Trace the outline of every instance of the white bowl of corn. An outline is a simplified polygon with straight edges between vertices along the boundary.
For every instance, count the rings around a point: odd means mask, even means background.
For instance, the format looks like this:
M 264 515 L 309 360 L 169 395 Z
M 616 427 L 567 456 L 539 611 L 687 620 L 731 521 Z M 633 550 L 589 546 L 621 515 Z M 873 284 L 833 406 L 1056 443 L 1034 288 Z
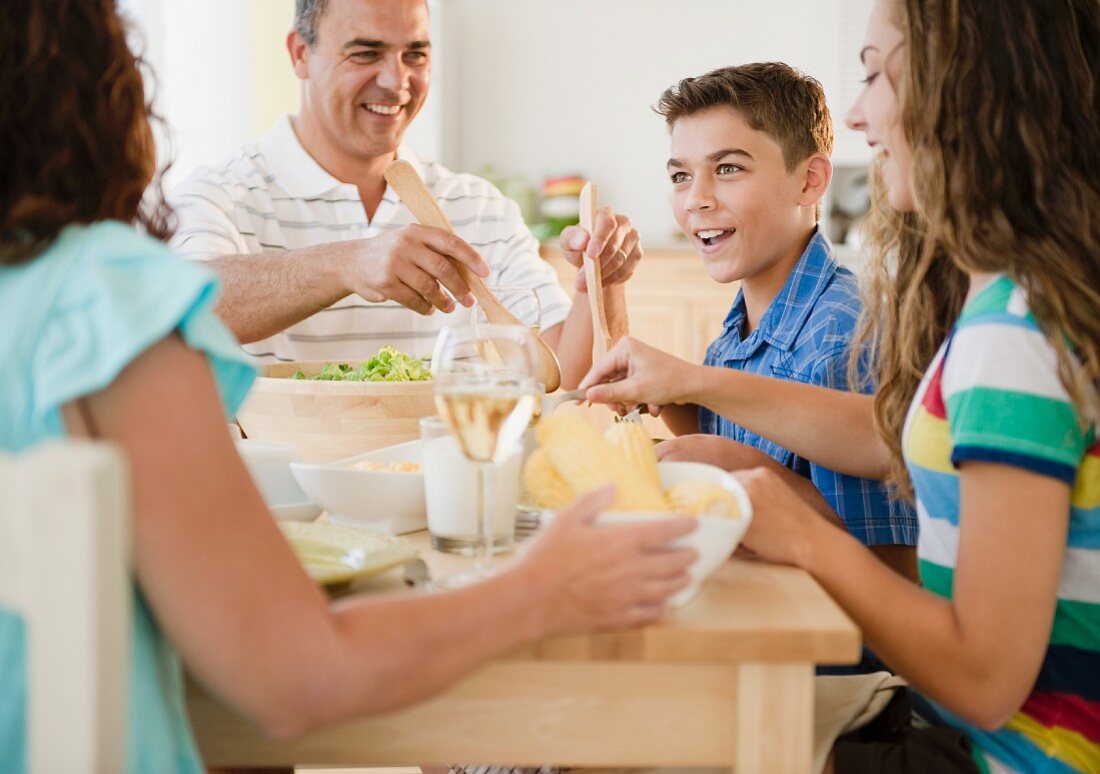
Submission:
M 737 478 L 719 468 L 701 463 L 657 461 L 652 442 L 641 424 L 622 422 L 609 429 L 606 438 L 577 413 L 559 412 L 541 419 L 535 433 L 540 445 L 530 456 L 523 471 L 524 498 L 549 516 L 573 501 L 577 495 L 613 482 L 617 487 L 617 497 L 608 510 L 598 518 L 599 522 L 629 522 L 686 513 L 697 518 L 698 527 L 673 545 L 693 548 L 699 555 L 689 571 L 691 583 L 668 600 L 671 607 L 683 607 L 699 593 L 704 581 L 730 557 L 747 530 L 752 518 L 752 503 Z

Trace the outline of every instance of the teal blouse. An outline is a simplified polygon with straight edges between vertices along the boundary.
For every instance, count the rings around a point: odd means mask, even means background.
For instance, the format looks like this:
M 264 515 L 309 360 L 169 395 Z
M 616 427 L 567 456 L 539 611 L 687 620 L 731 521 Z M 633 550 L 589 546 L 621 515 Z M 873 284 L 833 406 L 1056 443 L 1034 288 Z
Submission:
M 175 331 L 191 347 L 206 354 L 228 416 L 233 416 L 255 378 L 236 341 L 213 313 L 217 285 L 209 272 L 172 254 L 163 244 L 118 221 L 68 226 L 42 254 L 27 264 L 0 269 L 0 451 L 19 452 L 47 439 L 66 436 L 60 408 L 75 399 L 102 390 L 149 347 Z M 128 772 L 179 774 L 203 771 L 185 714 L 179 659 L 163 636 L 136 586 L 131 635 L 128 741 Z M 0 608 L 0 771 L 16 774 L 26 771 L 25 680 L 24 628 L 21 617 Z

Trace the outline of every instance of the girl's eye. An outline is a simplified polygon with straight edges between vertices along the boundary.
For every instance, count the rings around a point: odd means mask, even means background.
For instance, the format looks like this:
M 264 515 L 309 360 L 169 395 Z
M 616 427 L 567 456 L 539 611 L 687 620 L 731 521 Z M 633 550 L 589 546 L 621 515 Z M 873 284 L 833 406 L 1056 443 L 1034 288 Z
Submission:
M 868 74 L 865 78 L 860 81 L 864 84 L 869 85 L 878 77 L 878 73 L 871 73 L 873 74 Z
M 676 184 L 684 182 L 688 179 L 687 173 L 683 172 L 674 172 L 670 177 L 672 183 Z
M 744 169 L 738 165 L 726 163 L 728 164 L 720 164 L 717 169 L 718 175 L 731 175 Z

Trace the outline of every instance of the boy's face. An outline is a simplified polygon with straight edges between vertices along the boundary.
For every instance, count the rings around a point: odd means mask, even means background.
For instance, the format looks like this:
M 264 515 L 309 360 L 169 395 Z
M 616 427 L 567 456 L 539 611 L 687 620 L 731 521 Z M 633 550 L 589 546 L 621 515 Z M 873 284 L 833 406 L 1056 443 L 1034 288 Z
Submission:
M 788 173 L 780 145 L 764 132 L 752 129 L 737 110 L 722 106 L 677 119 L 671 131 L 671 156 L 667 168 L 672 184 L 672 205 L 678 224 L 692 242 L 712 278 L 722 283 L 788 271 L 792 250 L 797 250 L 796 258 L 803 250 L 807 223 L 806 207 L 800 205 L 805 184 L 805 162 Z

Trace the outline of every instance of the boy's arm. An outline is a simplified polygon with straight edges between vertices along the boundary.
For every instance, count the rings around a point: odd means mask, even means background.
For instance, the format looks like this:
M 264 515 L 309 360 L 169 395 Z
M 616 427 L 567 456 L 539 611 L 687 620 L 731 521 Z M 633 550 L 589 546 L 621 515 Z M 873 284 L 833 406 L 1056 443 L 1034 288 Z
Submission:
M 698 413 L 699 407 L 693 404 L 671 405 L 660 408 L 660 416 L 668 428 L 677 436 L 683 436 L 696 434 L 700 432 Z

